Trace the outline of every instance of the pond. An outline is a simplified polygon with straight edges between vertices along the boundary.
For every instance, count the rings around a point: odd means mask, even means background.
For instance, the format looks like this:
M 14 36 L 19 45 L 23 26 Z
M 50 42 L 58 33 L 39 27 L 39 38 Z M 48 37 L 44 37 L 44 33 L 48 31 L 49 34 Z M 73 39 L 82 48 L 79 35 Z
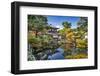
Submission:
M 30 49 L 33 51 L 31 51 L 29 56 L 27 56 L 31 58 L 27 59 L 32 61 L 32 59 L 35 60 L 54 60 L 67 59 L 74 59 L 87 58 L 87 50 L 85 49 L 86 50 L 81 50 L 77 48 L 72 48 L 69 50 L 61 46 L 59 47 L 54 48 L 50 49 L 52 48 L 46 49 L 47 48 L 43 49 L 42 48 L 39 52 L 39 49 L 32 49 L 34 48 Z M 37 52 L 36 53 L 36 51 L 37 51 Z
M 48 56 L 48 60 L 53 60 L 60 59 L 64 59 L 64 50 L 61 48 L 57 48 L 53 54 L 49 55 Z

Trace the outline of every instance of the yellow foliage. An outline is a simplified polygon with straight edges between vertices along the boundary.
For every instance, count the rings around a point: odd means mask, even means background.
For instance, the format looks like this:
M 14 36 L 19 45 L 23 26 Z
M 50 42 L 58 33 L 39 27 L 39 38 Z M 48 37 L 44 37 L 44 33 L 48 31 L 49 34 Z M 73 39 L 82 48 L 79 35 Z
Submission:
M 79 54 L 75 55 L 70 55 L 65 57 L 65 58 L 70 59 L 76 59 L 87 58 L 87 54 Z
M 66 33 L 66 37 L 72 37 L 73 36 L 73 32 L 69 32 L 71 33 Z
M 70 43 L 68 44 L 72 46 L 74 44 L 76 44 L 76 47 L 81 48 L 86 48 L 87 46 L 87 40 L 86 39 L 82 39 L 81 36 L 82 35 L 86 34 L 83 32 L 85 31 L 78 31 L 76 35 L 75 32 L 76 31 L 74 31 L 70 28 L 63 28 L 60 32 L 64 35 L 66 40 L 64 40 L 68 43 Z M 72 43 L 73 44 L 71 44 L 71 43 Z M 67 46 L 67 45 L 66 44 L 66 46 Z
M 88 47 L 87 46 L 87 41 L 86 40 L 76 39 L 77 47 L 82 48 Z

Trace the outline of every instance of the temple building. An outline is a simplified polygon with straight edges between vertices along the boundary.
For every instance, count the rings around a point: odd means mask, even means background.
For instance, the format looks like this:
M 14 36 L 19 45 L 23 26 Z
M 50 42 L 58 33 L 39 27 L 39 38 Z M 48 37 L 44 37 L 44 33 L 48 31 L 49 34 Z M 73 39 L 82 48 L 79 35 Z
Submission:
M 48 30 L 48 34 L 52 36 L 55 40 L 60 40 L 61 38 L 61 37 L 58 33 L 58 29 L 60 28 L 53 27 Z

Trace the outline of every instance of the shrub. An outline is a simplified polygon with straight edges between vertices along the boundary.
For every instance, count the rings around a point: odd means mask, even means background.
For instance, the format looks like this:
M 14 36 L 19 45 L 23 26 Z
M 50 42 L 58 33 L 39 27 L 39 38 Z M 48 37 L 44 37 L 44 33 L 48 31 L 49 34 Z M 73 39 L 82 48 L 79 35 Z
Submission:
M 87 58 L 87 54 L 78 54 L 76 55 L 70 55 L 64 57 L 67 59 L 76 59 Z

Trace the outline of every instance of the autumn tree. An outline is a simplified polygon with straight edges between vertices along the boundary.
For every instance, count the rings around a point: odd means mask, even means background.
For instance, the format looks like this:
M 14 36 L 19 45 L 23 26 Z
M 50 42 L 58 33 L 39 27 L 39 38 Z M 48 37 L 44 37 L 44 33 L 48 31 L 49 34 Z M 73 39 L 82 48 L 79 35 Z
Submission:
M 65 44 L 65 46 L 68 50 L 69 49 L 72 47 L 73 43 L 73 34 L 74 34 L 72 29 L 71 28 L 71 23 L 66 21 L 67 22 L 63 22 L 62 24 L 64 28 L 60 30 L 60 34 L 63 36 L 63 40 Z

